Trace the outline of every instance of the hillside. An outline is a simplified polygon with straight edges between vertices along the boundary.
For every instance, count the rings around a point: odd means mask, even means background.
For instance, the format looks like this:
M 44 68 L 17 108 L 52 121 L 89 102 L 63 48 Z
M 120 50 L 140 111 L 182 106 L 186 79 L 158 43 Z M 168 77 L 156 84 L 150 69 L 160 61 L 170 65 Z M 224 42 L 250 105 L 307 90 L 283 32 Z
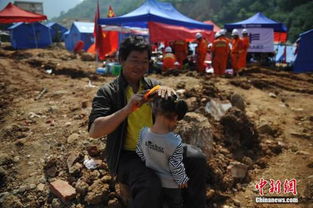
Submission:
M 166 2 L 172 2 L 178 10 L 187 16 L 202 21 L 209 19 L 215 21 L 218 25 L 222 26 L 226 23 L 236 22 L 247 18 L 260 11 L 270 18 L 285 23 L 289 30 L 289 41 L 294 42 L 297 38 L 299 33 L 312 29 L 313 23 L 313 17 L 311 13 L 313 10 L 313 1 L 307 0 L 300 0 L 296 1 L 290 0 L 214 0 L 166 0 Z M 54 20 L 69 26 L 73 20 L 86 20 L 93 21 L 96 4 L 94 0 L 84 0 L 83 2 Z M 108 6 L 111 5 L 118 16 L 122 15 L 136 8 L 144 2 L 144 0 L 109 0 L 105 1 L 101 0 L 100 3 L 102 17 L 106 16 Z

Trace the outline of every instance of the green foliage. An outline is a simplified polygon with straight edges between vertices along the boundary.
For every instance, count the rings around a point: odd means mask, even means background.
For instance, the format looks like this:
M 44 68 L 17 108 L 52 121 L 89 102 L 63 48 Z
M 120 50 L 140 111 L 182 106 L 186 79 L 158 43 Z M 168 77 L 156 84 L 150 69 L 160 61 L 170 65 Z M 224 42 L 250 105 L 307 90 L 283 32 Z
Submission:
M 294 42 L 297 38 L 299 34 L 313 28 L 313 17 L 312 13 L 313 9 L 313 0 L 159 0 L 163 2 L 170 2 L 182 13 L 187 16 L 200 21 L 212 20 L 220 26 L 222 27 L 226 23 L 230 23 L 244 20 L 258 12 L 263 12 L 268 17 L 272 19 L 286 24 L 289 30 L 288 34 L 290 42 Z M 84 20 L 93 21 L 96 7 L 96 0 L 84 0 L 74 8 L 63 14 L 53 21 L 63 22 L 67 19 L 68 25 L 75 20 Z M 114 12 L 118 16 L 125 14 L 135 9 L 142 4 L 146 0 L 100 0 L 100 9 L 101 17 L 106 17 L 109 5 L 113 7 Z

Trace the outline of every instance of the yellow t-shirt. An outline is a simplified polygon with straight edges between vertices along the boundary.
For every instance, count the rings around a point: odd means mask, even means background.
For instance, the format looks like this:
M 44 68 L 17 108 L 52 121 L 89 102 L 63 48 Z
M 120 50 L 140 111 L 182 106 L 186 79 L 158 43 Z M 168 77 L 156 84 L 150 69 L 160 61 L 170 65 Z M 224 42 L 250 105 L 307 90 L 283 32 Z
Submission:
M 145 103 L 139 108 L 135 111 L 128 115 L 127 122 L 127 128 L 126 137 L 124 145 L 124 149 L 126 150 L 135 151 L 138 140 L 140 130 L 144 127 L 151 127 L 153 123 L 152 118 L 152 110 L 151 106 L 147 103 Z M 125 94 L 128 102 L 130 99 L 134 94 L 133 90 L 129 85 L 125 90 Z M 140 82 L 139 91 L 139 92 L 144 90 L 143 89 L 142 82 L 141 84 Z

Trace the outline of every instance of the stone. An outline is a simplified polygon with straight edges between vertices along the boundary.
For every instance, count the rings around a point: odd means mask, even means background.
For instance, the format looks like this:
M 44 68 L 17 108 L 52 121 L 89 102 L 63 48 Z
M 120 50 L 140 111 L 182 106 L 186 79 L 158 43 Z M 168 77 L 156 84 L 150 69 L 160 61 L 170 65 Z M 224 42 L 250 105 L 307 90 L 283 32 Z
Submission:
M 87 147 L 87 151 L 90 156 L 95 157 L 100 155 L 101 151 L 102 150 L 98 149 L 98 147 L 94 145 L 89 146 Z
M 54 198 L 51 203 L 52 208 L 62 208 L 62 204 L 60 200 L 58 198 Z
M 55 194 L 57 196 L 64 202 L 68 201 L 74 198 L 75 198 L 76 194 L 76 190 L 67 182 L 59 179 L 55 181 L 50 183 L 50 188 L 51 192 Z
M 248 168 L 247 165 L 244 164 L 239 162 L 231 162 L 229 166 L 227 167 L 230 171 L 233 178 L 237 178 L 241 179 L 245 178 L 245 177 L 247 173 Z
M 186 82 L 184 81 L 179 81 L 176 86 L 177 89 L 185 89 L 186 85 Z
M 241 95 L 237 94 L 232 94 L 234 95 L 231 95 L 230 101 L 232 105 L 232 106 L 236 107 L 241 110 L 244 111 L 245 109 L 245 104 L 244 100 Z
M 74 133 L 67 138 L 67 143 L 71 144 L 72 143 L 73 143 L 77 140 L 79 139 L 79 134 L 75 133 Z
M 66 163 L 67 161 L 67 166 L 69 171 L 74 164 L 76 162 L 80 159 L 81 159 L 82 155 L 78 152 L 74 151 L 70 153 L 68 157 Z
M 8 194 L 10 195 L 6 195 L 3 200 L 1 204 L 3 208 L 22 208 L 24 207 L 19 198 L 16 196 L 12 194 Z
M 233 199 L 234 205 L 240 207 L 240 201 L 236 199 Z
M 185 100 L 186 104 L 187 102 L 188 107 L 188 111 L 190 112 L 194 111 L 198 108 L 198 104 L 197 99 L 196 97 L 191 97 Z
M 44 192 L 45 186 L 46 185 L 41 183 L 37 185 L 37 190 L 42 192 L 43 190 Z
M 70 166 L 69 172 L 70 174 L 75 176 L 79 176 L 83 167 L 83 165 L 77 162 L 78 163 L 75 163 L 71 168 Z
M 108 197 L 110 192 L 109 185 L 104 183 L 100 180 L 96 180 L 90 187 L 89 185 L 87 196 L 86 194 L 85 201 L 90 205 L 96 205 L 108 200 Z
M 13 161 L 11 160 L 9 155 L 5 153 L 0 153 L 0 167 L 2 165 L 6 165 L 11 163 Z
M 277 95 L 274 93 L 269 93 L 269 96 L 272 98 L 277 98 Z
M 108 201 L 108 208 L 117 208 L 121 207 L 117 198 L 115 198 Z
M 75 186 L 77 193 L 82 194 L 80 195 L 85 196 L 88 190 L 89 186 L 86 182 L 81 179 L 79 179 L 76 184 Z
M 274 136 L 276 132 L 277 131 L 273 129 L 272 126 L 272 125 L 265 123 L 267 124 L 263 124 L 258 127 L 258 133 L 262 134 L 266 134 L 269 135 Z
M 19 187 L 18 192 L 18 193 L 22 193 L 26 191 L 27 190 L 27 186 L 23 185 Z

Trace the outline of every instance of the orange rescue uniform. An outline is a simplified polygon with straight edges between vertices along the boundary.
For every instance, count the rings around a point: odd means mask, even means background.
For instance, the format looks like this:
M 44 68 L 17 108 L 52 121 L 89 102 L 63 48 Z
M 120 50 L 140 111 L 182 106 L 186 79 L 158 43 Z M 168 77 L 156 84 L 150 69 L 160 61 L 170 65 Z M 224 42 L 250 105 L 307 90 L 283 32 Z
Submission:
M 243 46 L 242 50 L 241 57 L 240 55 L 239 68 L 240 70 L 244 68 L 246 68 L 246 64 L 247 54 L 248 49 L 250 45 L 250 42 L 249 37 L 243 37 L 241 38 L 242 44 L 242 48 Z
M 176 67 L 175 65 L 176 59 L 175 55 L 172 53 L 166 53 L 163 58 L 163 71 L 166 71 L 171 69 L 175 69 Z
M 231 55 L 232 65 L 234 72 L 239 72 L 240 70 L 240 56 L 242 56 L 243 44 L 241 39 L 239 38 L 237 38 L 232 40 L 232 46 Z
M 219 38 L 213 41 L 211 50 L 212 54 L 212 63 L 214 71 L 214 74 L 221 75 L 223 75 L 225 72 L 227 65 L 228 56 L 230 52 L 230 48 L 228 43 L 225 39 L 221 38 Z
M 196 57 L 197 55 L 197 64 L 198 70 L 199 72 L 203 72 L 205 69 L 205 61 L 206 55 L 208 48 L 208 42 L 203 38 L 199 39 L 201 40 L 197 40 Z
M 181 69 L 183 65 L 183 62 L 186 58 L 187 60 L 188 50 L 188 46 L 186 41 L 182 40 L 178 40 L 173 43 L 173 49 L 178 62 L 179 62 L 180 66 Z

